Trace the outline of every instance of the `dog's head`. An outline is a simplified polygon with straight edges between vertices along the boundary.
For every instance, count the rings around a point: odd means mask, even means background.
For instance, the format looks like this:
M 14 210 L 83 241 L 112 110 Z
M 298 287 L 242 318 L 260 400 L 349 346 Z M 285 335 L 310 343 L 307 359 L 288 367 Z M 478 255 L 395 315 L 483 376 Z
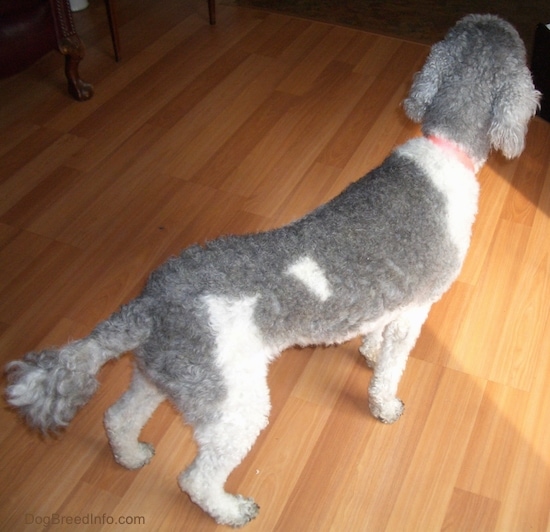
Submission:
M 523 150 L 528 121 L 536 112 L 540 95 L 534 88 L 530 72 L 526 65 L 525 47 L 518 33 L 509 23 L 494 15 L 468 15 L 462 19 L 449 31 L 444 40 L 434 45 L 422 70 L 416 74 L 410 93 L 404 103 L 405 112 L 413 121 L 421 122 L 424 134 L 440 134 L 464 147 L 478 161 L 485 160 L 491 147 L 498 149 L 509 159 L 518 156 Z

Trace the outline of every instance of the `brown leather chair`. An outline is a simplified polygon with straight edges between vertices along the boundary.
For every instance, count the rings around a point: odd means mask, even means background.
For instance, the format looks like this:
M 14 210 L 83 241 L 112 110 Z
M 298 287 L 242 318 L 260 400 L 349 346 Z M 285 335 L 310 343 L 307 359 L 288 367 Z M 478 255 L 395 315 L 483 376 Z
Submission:
M 93 87 L 81 79 L 78 70 L 79 64 L 84 55 L 84 47 L 76 32 L 69 3 L 69 0 L 0 0 L 0 77 L 8 76 L 23 70 L 52 49 L 58 49 L 65 57 L 65 72 L 68 83 L 68 91 L 76 99 L 82 101 L 89 99 L 93 94 Z

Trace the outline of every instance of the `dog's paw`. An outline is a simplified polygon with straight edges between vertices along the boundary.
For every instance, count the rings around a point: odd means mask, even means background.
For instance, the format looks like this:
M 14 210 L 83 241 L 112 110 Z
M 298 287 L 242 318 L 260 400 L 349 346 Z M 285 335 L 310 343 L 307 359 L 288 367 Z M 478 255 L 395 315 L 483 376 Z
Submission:
M 235 505 L 229 515 L 221 519 L 217 519 L 218 523 L 230 526 L 236 528 L 242 527 L 255 518 L 259 512 L 259 507 L 255 501 L 251 498 L 246 498 L 240 495 L 229 495 L 233 498 Z
M 374 369 L 375 367 L 378 354 L 378 349 L 371 349 L 363 344 L 359 349 L 361 354 L 365 358 L 367 365 L 370 369 Z
M 384 423 L 389 424 L 393 423 L 400 418 L 404 410 L 404 404 L 399 398 L 395 398 L 382 402 L 377 402 L 369 399 L 369 406 L 372 414 L 375 418 Z
M 197 497 L 193 492 L 188 492 L 191 500 L 201 507 L 207 513 L 219 524 L 237 528 L 244 526 L 257 516 L 259 512 L 259 507 L 252 498 L 246 498 L 240 495 L 235 495 L 224 492 L 213 496 L 208 494 Z M 184 483 L 182 489 L 186 489 Z
M 222 486 L 217 485 L 210 482 L 208 477 L 203 476 L 202 471 L 192 465 L 186 470 L 181 473 L 178 479 L 178 483 L 182 491 L 186 492 L 192 501 L 213 518 L 218 524 L 230 526 L 236 528 L 244 526 L 258 515 L 259 507 L 253 499 L 228 493 L 224 491 Z
M 155 453 L 154 447 L 151 444 L 142 442 L 137 442 L 137 445 L 133 448 L 131 452 L 123 452 L 125 454 L 115 453 L 115 459 L 117 463 L 130 470 L 138 469 L 149 463 Z
M 363 340 L 362 344 L 359 349 L 360 353 L 364 357 L 369 368 L 374 369 L 381 347 L 380 342 L 378 338 L 374 336 L 365 336 Z

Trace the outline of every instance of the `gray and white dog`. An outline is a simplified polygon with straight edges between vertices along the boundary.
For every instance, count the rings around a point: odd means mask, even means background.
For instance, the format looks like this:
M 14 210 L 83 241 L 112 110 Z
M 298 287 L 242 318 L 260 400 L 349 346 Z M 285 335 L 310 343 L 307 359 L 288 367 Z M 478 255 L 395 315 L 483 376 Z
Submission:
M 493 15 L 469 15 L 457 23 L 442 41 L 434 45 L 423 69 L 417 74 L 403 108 L 411 119 L 422 123 L 422 135 L 395 149 L 381 165 L 347 188 L 336 198 L 295 222 L 276 230 L 237 237 L 226 237 L 185 250 L 152 273 L 141 295 L 99 325 L 85 338 L 57 349 L 31 353 L 7 366 L 9 384 L 5 397 L 34 426 L 46 431 L 66 426 L 97 389 L 96 374 L 104 363 L 131 349 L 135 352 L 135 369 L 130 389 L 105 413 L 105 427 L 116 461 L 130 470 L 147 464 L 155 453 L 151 445 L 137 440 L 142 428 L 162 400 L 170 399 L 194 428 L 199 455 L 178 478 L 181 489 L 219 523 L 240 527 L 256 516 L 259 509 L 254 500 L 223 491 L 228 474 L 240 463 L 268 421 L 270 401 L 266 379 L 269 362 L 288 346 L 338 343 L 362 335 L 361 352 L 374 371 L 369 388 L 369 406 L 374 417 L 391 424 L 403 414 L 403 404 L 396 396 L 398 383 L 431 305 L 441 297 L 458 275 L 466 253 L 477 208 L 478 186 L 475 174 L 485 162 L 492 146 L 511 159 L 523 151 L 527 123 L 537 109 L 538 97 L 526 65 L 525 48 L 517 32 L 508 23 Z

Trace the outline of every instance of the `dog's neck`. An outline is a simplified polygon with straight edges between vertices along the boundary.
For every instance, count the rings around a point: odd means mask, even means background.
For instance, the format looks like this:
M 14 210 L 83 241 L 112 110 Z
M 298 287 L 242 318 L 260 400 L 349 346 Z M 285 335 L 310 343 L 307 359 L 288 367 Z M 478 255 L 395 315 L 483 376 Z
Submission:
M 463 149 L 453 142 L 441 137 L 434 135 L 428 135 L 427 138 L 429 140 L 434 144 L 445 151 L 450 154 L 471 171 L 475 173 L 476 171 L 476 165 L 474 161 Z

